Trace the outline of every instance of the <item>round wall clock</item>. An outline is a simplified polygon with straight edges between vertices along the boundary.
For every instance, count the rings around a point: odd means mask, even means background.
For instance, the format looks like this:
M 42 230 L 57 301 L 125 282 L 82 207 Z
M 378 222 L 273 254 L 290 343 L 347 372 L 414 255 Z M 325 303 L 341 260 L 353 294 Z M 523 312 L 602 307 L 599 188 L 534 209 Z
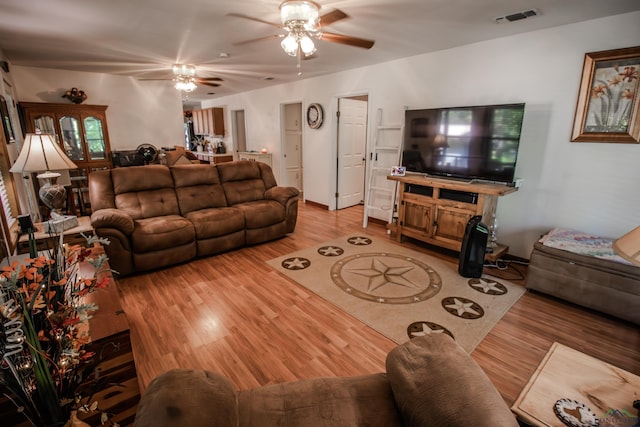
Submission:
M 321 105 L 317 103 L 312 103 L 314 104 L 310 104 L 307 110 L 307 122 L 310 128 L 317 129 L 321 127 L 323 123 L 323 110 Z

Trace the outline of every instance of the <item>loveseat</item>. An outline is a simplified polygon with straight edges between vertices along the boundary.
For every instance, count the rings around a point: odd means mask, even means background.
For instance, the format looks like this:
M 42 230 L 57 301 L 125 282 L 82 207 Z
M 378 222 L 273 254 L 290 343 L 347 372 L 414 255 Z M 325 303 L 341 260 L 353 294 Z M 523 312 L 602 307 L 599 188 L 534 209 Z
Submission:
M 225 377 L 212 372 L 190 369 L 171 370 L 154 379 L 144 393 L 137 410 L 134 427 L 203 426 L 265 427 L 274 426 L 301 427 L 379 426 L 506 427 L 518 425 L 513 414 L 486 375 L 470 356 L 446 334 L 436 334 L 414 338 L 390 352 L 386 361 L 386 372 L 353 377 L 338 377 L 311 379 L 264 386 L 248 390 L 237 390 Z
M 271 168 L 262 162 L 239 161 L 210 165 L 187 164 L 169 167 L 162 165 L 151 165 L 96 171 L 89 174 L 89 192 L 92 208 L 91 223 L 97 235 L 111 241 L 105 248 L 111 267 L 121 275 L 150 270 L 187 261 L 196 257 L 207 256 L 247 245 L 253 245 L 278 238 L 294 231 L 296 223 L 299 191 L 295 188 L 278 186 Z

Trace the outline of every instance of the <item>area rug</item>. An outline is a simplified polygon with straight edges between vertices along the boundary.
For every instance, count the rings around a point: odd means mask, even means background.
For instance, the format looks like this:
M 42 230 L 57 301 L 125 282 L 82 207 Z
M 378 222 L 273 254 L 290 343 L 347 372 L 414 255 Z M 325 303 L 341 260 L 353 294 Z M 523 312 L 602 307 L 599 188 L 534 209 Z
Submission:
M 437 333 L 450 334 L 469 354 L 525 291 L 524 287 L 485 276 L 481 278 L 464 278 L 458 274 L 456 264 L 417 252 L 381 237 L 373 237 L 363 234 L 352 234 L 306 249 L 270 260 L 268 264 L 296 282 L 317 294 L 399 344 L 415 336 Z

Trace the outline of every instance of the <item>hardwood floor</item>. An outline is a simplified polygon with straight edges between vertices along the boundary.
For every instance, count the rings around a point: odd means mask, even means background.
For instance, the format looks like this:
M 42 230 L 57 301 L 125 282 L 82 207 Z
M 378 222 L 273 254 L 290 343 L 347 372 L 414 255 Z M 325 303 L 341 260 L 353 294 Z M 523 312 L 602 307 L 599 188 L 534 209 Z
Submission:
M 146 274 L 120 279 L 118 284 L 131 329 L 131 337 L 140 386 L 143 391 L 154 377 L 170 368 L 185 367 L 205 369 L 223 373 L 240 389 L 285 381 L 322 376 L 349 376 L 384 371 L 385 356 L 396 344 L 311 292 L 273 270 L 266 264 L 267 260 L 347 234 L 362 231 L 362 206 L 333 212 L 301 202 L 296 232 L 285 238 Z M 510 406 L 552 343 L 557 341 L 640 376 L 640 327 L 540 294 L 526 293 L 501 320 L 473 352 L 472 356 L 486 372 Z M 449 254 L 436 252 L 414 242 L 404 242 L 414 249 L 457 263 L 457 259 Z M 379 237 L 389 238 L 383 225 L 370 222 L 366 232 Z M 485 269 L 485 273 L 500 274 L 505 278 L 515 278 L 518 272 Z M 526 267 L 518 266 L 520 271 L 526 273 Z M 511 280 L 523 285 L 525 280 Z

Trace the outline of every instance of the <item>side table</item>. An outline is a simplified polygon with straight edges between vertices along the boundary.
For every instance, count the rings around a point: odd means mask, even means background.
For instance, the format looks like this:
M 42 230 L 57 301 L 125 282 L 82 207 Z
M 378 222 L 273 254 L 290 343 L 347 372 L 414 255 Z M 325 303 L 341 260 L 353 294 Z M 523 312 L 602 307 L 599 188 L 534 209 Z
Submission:
M 493 248 L 492 252 L 487 252 L 485 255 L 485 260 L 491 262 L 495 263 L 507 253 L 509 248 L 508 246 L 501 244 L 497 243 Z
M 106 412 L 111 422 L 116 422 L 121 426 L 132 425 L 140 398 L 139 387 L 130 338 L 129 324 L 122 306 L 116 282 L 109 270 L 102 273 L 109 276 L 111 282 L 108 287 L 89 294 L 84 298 L 85 302 L 95 303 L 99 308 L 89 321 L 89 328 L 91 340 L 86 349 L 94 352 L 101 361 L 95 369 L 93 379 L 84 386 L 82 395 L 94 394 L 88 403 L 98 402 L 98 411 L 86 413 L 79 413 L 78 417 L 93 426 L 101 425 L 100 419 L 101 413 Z M 92 275 L 93 266 L 88 263 L 83 263 L 80 269 L 81 275 L 88 276 Z M 94 248 L 93 257 L 103 253 L 104 249 L 99 245 Z
M 636 416 L 638 411 L 632 406 L 640 391 L 640 377 L 595 358 L 558 343 L 554 342 L 545 356 L 511 408 L 520 420 L 533 426 L 567 427 L 554 413 L 554 405 L 559 399 L 566 398 L 582 403 L 592 410 L 602 425 L 621 425 L 614 419 L 607 419 L 616 416 L 613 414 L 627 413 Z
M 93 229 L 91 225 L 91 221 L 89 216 L 78 217 L 78 224 L 77 226 L 64 231 L 64 242 L 74 244 L 78 243 L 83 244 L 87 243 L 81 235 L 82 234 L 92 233 Z M 50 235 L 49 233 L 45 231 L 43 223 L 37 223 L 33 226 L 37 229 L 34 233 L 34 238 L 36 242 L 38 250 L 44 250 L 52 247 L 52 243 L 47 241 L 52 238 L 59 237 L 59 234 Z M 17 254 L 29 253 L 29 238 L 28 234 L 24 234 L 19 237 L 17 248 Z

